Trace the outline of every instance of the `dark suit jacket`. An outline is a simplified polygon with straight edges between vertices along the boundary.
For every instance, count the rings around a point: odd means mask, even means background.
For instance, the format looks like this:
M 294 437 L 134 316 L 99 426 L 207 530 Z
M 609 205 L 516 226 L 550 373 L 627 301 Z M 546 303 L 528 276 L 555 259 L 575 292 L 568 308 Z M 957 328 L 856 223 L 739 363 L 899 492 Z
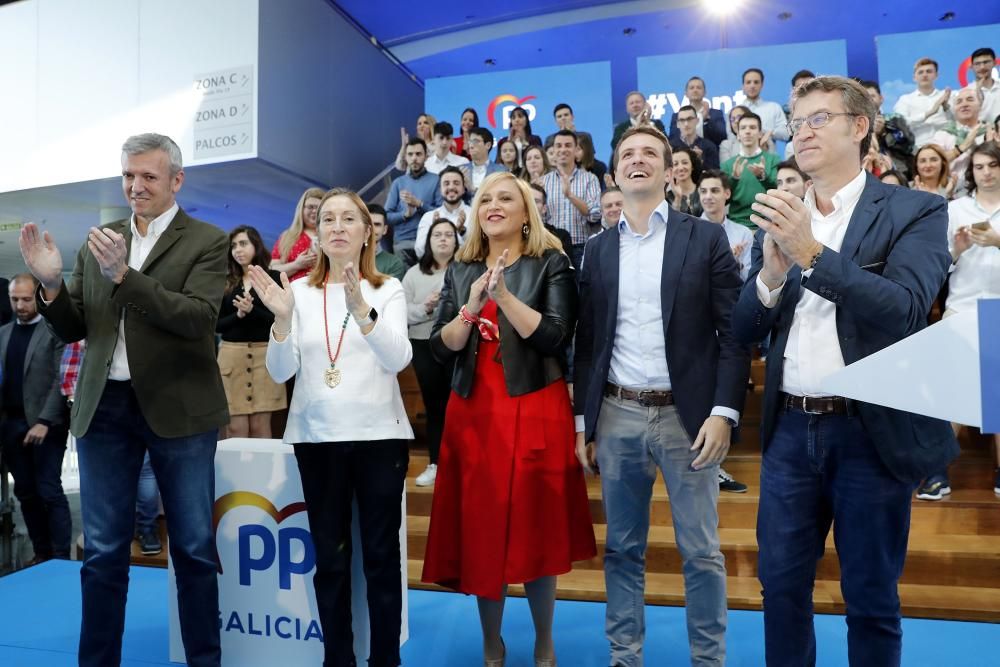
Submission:
M 6 278 L 0 278 L 0 294 L 5 298 L 0 298 L 0 325 L 10 322 L 13 318 L 13 311 L 8 298 L 7 298 L 9 287 L 9 280 Z
M 67 343 L 87 338 L 87 353 L 83 360 L 71 416 L 71 431 L 77 438 L 86 434 L 105 387 L 118 334 L 119 319 L 124 315 L 126 345 L 132 384 L 144 417 L 154 432 L 161 437 L 181 437 L 209 431 L 229 422 L 228 408 L 217 362 L 214 333 L 225 284 L 228 246 L 227 235 L 217 227 L 191 218 L 180 209 L 151 251 L 140 270 L 131 269 L 118 287 L 105 278 L 85 242 L 79 251 L 71 280 L 47 308 L 39 297 L 39 309 L 59 337 Z M 125 236 L 126 243 L 131 247 L 131 227 L 129 218 L 105 225 Z
M 681 421 L 693 441 L 714 406 L 723 406 L 741 412 L 745 401 L 750 363 L 749 350 L 734 339 L 731 333 L 730 314 L 742 284 L 738 268 L 722 226 L 671 209 L 668 216 L 661 280 L 661 303 L 667 360 L 672 388 Z M 588 442 L 593 440 L 609 370 L 618 321 L 619 265 L 619 229 L 615 226 L 590 239 L 586 246 L 580 282 L 581 304 L 575 346 L 575 413 L 585 415 L 585 434 Z
M 61 387 L 60 362 L 65 345 L 53 335 L 42 321 L 34 329 L 26 350 L 22 390 L 23 404 L 26 422 L 31 426 L 42 420 L 51 425 L 65 423 L 66 402 L 60 391 Z M 0 327 L 0 364 L 5 363 L 12 330 L 16 326 L 22 326 L 13 321 Z M 0 409 L 2 411 L 3 395 L 0 391 Z M 3 382 L 9 381 L 5 376 Z
M 802 289 L 808 289 L 837 304 L 836 320 L 841 349 L 846 365 L 862 359 L 924 328 L 928 312 L 946 277 L 951 262 L 947 241 L 947 205 L 942 197 L 883 184 L 870 173 L 845 235 L 840 252 L 825 248 L 811 276 L 803 282 L 797 265 L 789 272 L 777 306 L 767 309 L 760 302 L 756 292 L 756 277 L 763 265 L 760 235 L 753 248 L 752 268 L 732 317 L 736 338 L 748 343 L 772 335 L 767 361 L 761 440 L 766 449 L 774 432 L 779 409 L 778 395 L 783 374 L 784 354 L 795 309 Z M 945 467 L 958 453 L 958 446 L 950 425 L 944 421 L 859 401 L 856 405 L 864 426 L 891 474 L 905 482 L 914 483 Z
M 703 121 L 703 137 L 715 144 L 717 149 L 727 137 L 725 116 L 721 110 L 715 109 L 710 109 L 708 118 Z M 671 118 L 669 132 L 669 137 L 673 143 L 680 140 L 680 133 L 677 127 L 676 112 Z

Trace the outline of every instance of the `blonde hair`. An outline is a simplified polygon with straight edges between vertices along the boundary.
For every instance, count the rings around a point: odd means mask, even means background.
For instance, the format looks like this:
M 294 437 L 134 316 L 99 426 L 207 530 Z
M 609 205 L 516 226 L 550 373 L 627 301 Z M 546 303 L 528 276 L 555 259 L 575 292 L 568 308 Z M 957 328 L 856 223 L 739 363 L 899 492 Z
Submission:
M 280 262 L 285 262 L 289 261 L 289 255 L 293 247 L 303 232 L 304 226 L 303 217 L 303 213 L 306 200 L 313 198 L 323 198 L 324 194 L 324 189 L 317 187 L 311 187 L 304 191 L 297 204 L 291 225 L 280 235 L 278 245 Z
M 320 211 L 326 201 L 337 196 L 347 197 L 360 211 L 366 230 L 366 243 L 362 249 L 358 269 L 361 278 L 366 280 L 375 288 L 381 287 L 389 276 L 378 271 L 375 261 L 377 244 L 375 238 L 371 215 L 365 203 L 355 192 L 345 188 L 333 188 L 321 196 Z M 322 287 L 330 269 L 330 262 L 325 253 L 320 252 L 315 265 L 308 276 L 308 285 L 315 287 Z
M 425 143 L 430 143 L 434 135 L 433 129 L 437 122 L 435 117 L 428 113 L 422 113 L 418 115 L 417 121 L 424 118 L 428 124 L 429 128 L 428 130 L 429 136 L 426 138 L 417 134 L 418 138 L 424 139 Z
M 499 172 L 487 176 L 478 189 L 472 203 L 469 227 L 465 241 L 455 257 L 456 261 L 467 263 L 485 261 L 489 253 L 489 241 L 480 227 L 478 213 L 484 193 L 502 180 L 510 181 L 521 195 L 523 204 L 527 213 L 528 232 L 526 237 L 522 235 L 521 256 L 541 257 L 546 250 L 553 249 L 563 252 L 562 244 L 552 233 L 547 230 L 542 222 L 540 214 L 534 202 L 529 185 L 509 172 Z

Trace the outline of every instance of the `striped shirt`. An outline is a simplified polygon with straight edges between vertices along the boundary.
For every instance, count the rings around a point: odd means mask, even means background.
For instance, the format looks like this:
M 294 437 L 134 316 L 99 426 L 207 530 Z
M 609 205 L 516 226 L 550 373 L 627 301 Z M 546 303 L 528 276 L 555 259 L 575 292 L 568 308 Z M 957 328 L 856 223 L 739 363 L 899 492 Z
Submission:
M 601 220 L 600 201 L 600 188 L 596 175 L 575 167 L 570 179 L 570 190 L 574 196 L 586 202 L 589 212 L 583 215 L 563 193 L 561 176 L 557 169 L 546 174 L 543 179 L 543 186 L 546 192 L 547 206 L 549 213 L 549 223 L 555 227 L 568 231 L 574 245 L 584 244 L 588 237 L 587 223 L 597 223 Z

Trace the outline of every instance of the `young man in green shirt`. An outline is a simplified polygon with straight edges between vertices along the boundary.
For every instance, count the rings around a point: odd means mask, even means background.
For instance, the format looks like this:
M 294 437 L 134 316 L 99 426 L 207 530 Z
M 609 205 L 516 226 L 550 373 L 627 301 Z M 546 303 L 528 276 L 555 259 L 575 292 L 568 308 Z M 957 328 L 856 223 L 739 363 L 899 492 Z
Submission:
M 752 112 L 748 112 L 740 119 L 738 127 L 739 153 L 722 164 L 722 170 L 730 176 L 734 185 L 730 202 L 728 217 L 733 221 L 756 230 L 756 226 L 750 221 L 751 207 L 756 195 L 776 187 L 777 166 L 781 159 L 776 154 L 765 152 L 758 146 L 762 135 L 760 117 Z

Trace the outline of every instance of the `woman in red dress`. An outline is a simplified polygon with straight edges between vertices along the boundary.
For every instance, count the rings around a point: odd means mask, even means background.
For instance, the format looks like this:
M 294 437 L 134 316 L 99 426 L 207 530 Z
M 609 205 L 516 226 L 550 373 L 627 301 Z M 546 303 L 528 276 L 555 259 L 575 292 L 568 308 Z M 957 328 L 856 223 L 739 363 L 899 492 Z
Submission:
M 500 630 L 507 584 L 524 583 L 535 626 L 535 662 L 538 667 L 555 666 L 551 631 L 557 575 L 570 571 L 573 562 L 594 557 L 596 549 L 583 472 L 574 454 L 575 427 L 563 369 L 564 349 L 573 335 L 578 300 L 572 268 L 557 239 L 545 230 L 527 184 L 506 172 L 489 176 L 477 191 L 466 242 L 447 271 L 431 341 L 432 352 L 443 361 L 455 358 L 452 392 L 447 409 L 422 580 L 476 595 L 484 636 L 484 654 L 486 667 L 503 667 L 505 651 Z

